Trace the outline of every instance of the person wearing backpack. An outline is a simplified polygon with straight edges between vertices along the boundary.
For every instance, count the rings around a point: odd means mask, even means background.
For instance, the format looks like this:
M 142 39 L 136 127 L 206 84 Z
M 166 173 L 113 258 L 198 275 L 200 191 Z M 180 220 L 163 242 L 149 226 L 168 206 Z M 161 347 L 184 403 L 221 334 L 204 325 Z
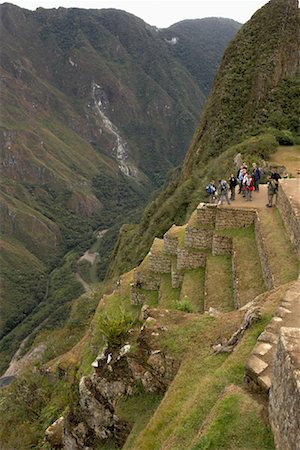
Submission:
M 215 203 L 217 198 L 217 189 L 216 189 L 214 181 L 212 181 L 205 187 L 206 191 L 209 195 L 209 202 L 211 203 Z
M 228 195 L 228 185 L 226 181 L 227 180 L 219 180 L 218 190 L 220 195 L 220 199 L 218 203 L 219 205 L 221 204 L 222 206 L 224 199 L 225 197 L 229 206 L 231 204 Z
M 273 205 L 273 199 L 274 195 L 277 196 L 278 186 L 278 181 L 277 181 L 271 176 L 269 176 L 268 179 L 268 202 L 266 206 L 268 207 L 272 207 Z M 276 201 L 275 202 L 276 204 Z

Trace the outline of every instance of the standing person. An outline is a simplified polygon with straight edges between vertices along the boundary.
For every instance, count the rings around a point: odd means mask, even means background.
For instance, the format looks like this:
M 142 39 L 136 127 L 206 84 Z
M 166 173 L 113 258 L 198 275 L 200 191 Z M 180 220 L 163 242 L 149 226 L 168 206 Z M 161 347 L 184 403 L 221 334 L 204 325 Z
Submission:
M 273 179 L 276 181 L 277 189 L 279 185 L 279 179 L 281 179 L 281 177 L 279 173 L 278 173 L 274 167 L 272 167 L 271 170 L 271 179 Z
M 229 179 L 229 186 L 231 194 L 230 200 L 235 200 L 235 189 L 237 185 L 237 181 L 236 176 L 235 178 L 233 174 L 232 173 Z
M 225 197 L 228 204 L 229 205 L 230 205 L 230 201 L 228 195 L 228 185 L 226 181 L 227 180 L 219 180 L 218 190 L 220 195 L 220 199 L 218 203 L 219 204 L 223 204 L 224 199 Z
M 268 178 L 268 202 L 266 206 L 268 207 L 272 207 L 273 205 L 273 199 L 274 195 L 277 196 L 278 185 L 275 179 L 273 179 L 270 175 Z
M 246 201 L 252 201 L 252 192 L 254 189 L 254 185 L 252 176 L 250 174 L 246 173 L 245 176 L 245 193 Z
M 217 188 L 216 188 L 214 180 L 212 180 L 206 187 L 206 191 L 209 195 L 209 202 L 211 203 L 215 203 L 217 199 Z
M 243 176 L 242 181 L 242 193 L 243 197 L 246 197 L 246 187 L 248 179 L 248 173 L 246 168 L 243 168 L 242 173 Z
M 244 175 L 243 170 L 244 170 L 244 166 L 242 165 L 241 164 L 240 168 L 237 173 L 237 179 L 239 183 L 239 190 L 238 194 L 241 194 L 242 192 L 242 183 Z
M 256 163 L 253 163 L 252 168 L 253 166 L 253 171 L 252 175 L 254 187 L 254 190 L 258 192 L 259 190 L 259 184 L 261 176 L 261 174 L 260 170 L 257 166 Z

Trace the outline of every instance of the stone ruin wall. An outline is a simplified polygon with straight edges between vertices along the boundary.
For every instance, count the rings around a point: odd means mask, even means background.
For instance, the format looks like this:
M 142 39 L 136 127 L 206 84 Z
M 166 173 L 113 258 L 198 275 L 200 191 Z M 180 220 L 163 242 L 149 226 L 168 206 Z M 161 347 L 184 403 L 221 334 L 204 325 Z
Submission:
M 169 254 L 174 255 L 178 254 L 177 253 L 178 242 L 178 238 L 176 237 L 170 236 L 167 231 L 167 234 L 166 232 L 163 239 L 164 243 L 164 251 Z
M 282 327 L 280 333 L 277 349 L 276 357 L 274 362 L 272 382 L 269 399 L 269 417 L 275 439 L 276 447 L 279 450 L 296 450 L 300 448 L 300 357 L 299 353 L 300 343 L 300 328 L 290 328 Z
M 279 186 L 277 204 L 286 229 L 289 237 L 292 243 L 296 250 L 299 257 L 300 257 L 300 222 L 299 211 L 297 207 L 294 208 L 290 200 L 287 196 L 284 190 L 280 184 Z
M 178 248 L 177 255 L 177 268 L 178 270 L 187 269 L 191 269 L 201 267 L 205 267 L 206 263 L 206 255 L 200 252 L 192 252 L 187 249 L 183 248 Z
M 203 249 L 207 249 L 211 248 L 212 244 L 213 234 L 213 230 L 211 229 L 200 229 L 189 226 L 188 225 L 185 231 L 185 236 L 184 243 L 185 241 L 185 246 L 191 248 Z
M 196 213 L 197 211 L 197 220 L 200 225 L 207 225 L 205 224 L 214 225 L 215 223 L 217 211 L 217 205 L 208 204 L 202 203 L 200 203 L 197 208 Z
M 141 284 L 142 288 L 148 290 L 157 290 L 159 289 L 160 281 L 160 277 L 158 274 L 149 272 L 145 272 L 137 270 L 134 273 L 133 281 L 134 285 L 139 284 Z
M 172 268 L 171 275 L 171 279 L 172 287 L 173 289 L 180 288 L 182 284 L 183 280 L 183 275 L 184 275 L 182 271 L 175 269 Z
M 216 216 L 216 229 L 241 228 L 252 225 L 254 223 L 256 215 L 256 210 L 252 209 L 225 208 L 218 208 Z
M 218 235 L 219 234 L 214 234 L 213 236 L 212 249 L 212 256 L 228 255 L 232 253 L 232 243 L 233 241 L 231 237 Z
M 171 261 L 170 256 L 167 255 L 163 253 L 159 253 L 155 254 L 149 254 L 149 270 L 155 273 L 170 273 L 171 271 Z

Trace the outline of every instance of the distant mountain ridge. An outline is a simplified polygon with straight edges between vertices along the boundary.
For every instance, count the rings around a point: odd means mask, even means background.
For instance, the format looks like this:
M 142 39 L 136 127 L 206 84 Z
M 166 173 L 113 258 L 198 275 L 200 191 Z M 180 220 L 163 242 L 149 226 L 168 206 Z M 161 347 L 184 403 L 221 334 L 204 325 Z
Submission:
M 103 272 L 118 227 L 127 219 L 136 221 L 150 193 L 162 183 L 168 170 L 181 162 L 207 95 L 206 90 L 174 52 L 174 46 L 166 41 L 164 33 L 126 12 L 115 10 L 54 9 L 30 11 L 6 3 L 1 6 L 1 91 L 2 102 L 0 142 L 1 146 L 1 263 L 2 285 L 0 336 L 5 335 L 23 320 L 39 303 L 46 293 L 46 276 L 56 265 L 62 256 L 72 250 L 81 251 L 90 245 L 94 228 L 113 228 L 111 235 L 107 234 L 107 248 L 102 263 Z M 221 33 L 215 37 L 217 51 L 210 64 L 204 65 L 209 79 L 220 58 L 220 50 L 236 32 L 238 24 L 225 20 Z M 70 288 L 68 295 L 59 294 L 66 302 L 79 288 L 74 279 L 74 262 L 68 261 Z
M 280 142 L 293 144 L 300 142 L 300 20 L 298 0 L 272 0 L 253 15 L 250 21 L 241 28 L 226 50 L 214 81 L 214 85 L 184 161 L 182 173 L 170 182 L 156 199 L 148 204 L 139 225 L 124 227 L 121 231 L 108 276 L 127 270 L 140 261 L 141 256 L 146 254 L 154 236 L 162 237 L 165 231 L 174 223 L 180 225 L 201 200 L 206 200 L 205 185 L 212 179 L 217 180 L 233 170 L 235 156 L 239 153 L 249 161 L 263 161 L 270 153 L 275 151 Z

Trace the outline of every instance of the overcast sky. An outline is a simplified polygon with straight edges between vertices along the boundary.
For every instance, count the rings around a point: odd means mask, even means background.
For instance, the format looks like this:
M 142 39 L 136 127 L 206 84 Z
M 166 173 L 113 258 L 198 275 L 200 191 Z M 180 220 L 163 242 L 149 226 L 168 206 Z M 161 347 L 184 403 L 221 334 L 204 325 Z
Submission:
M 6 0 L 21 7 L 34 10 L 38 7 L 51 8 L 56 8 L 60 6 L 68 8 L 72 7 L 101 9 L 104 8 L 115 8 L 124 10 L 133 14 L 141 18 L 150 25 L 154 25 L 160 28 L 168 27 L 172 24 L 185 19 L 191 19 L 207 17 L 222 17 L 231 18 L 239 22 L 244 23 L 250 19 L 254 12 L 267 3 L 267 0 L 190 0 L 183 1 L 163 0 L 141 0 L 137 1 L 119 0 L 19 0 Z

